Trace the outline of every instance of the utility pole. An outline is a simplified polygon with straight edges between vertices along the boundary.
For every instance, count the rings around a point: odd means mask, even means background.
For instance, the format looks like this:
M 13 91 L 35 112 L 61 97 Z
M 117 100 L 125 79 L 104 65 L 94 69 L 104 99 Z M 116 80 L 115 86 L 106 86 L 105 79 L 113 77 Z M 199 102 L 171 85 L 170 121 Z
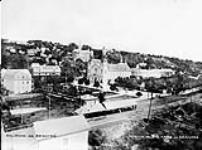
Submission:
M 147 119 L 149 120 L 151 109 L 153 96 L 153 87 L 154 83 L 153 79 L 150 79 L 149 82 L 149 86 L 148 84 L 149 88 L 149 91 L 151 91 L 150 94 L 151 94 L 150 99 L 149 110 Z
M 153 93 L 151 93 L 150 102 L 149 106 L 149 110 L 147 119 L 149 120 L 151 109 L 153 96 Z
M 51 103 L 51 99 L 48 95 L 48 119 L 50 119 L 50 110 L 51 106 L 50 108 Z
M 65 72 L 65 86 L 67 83 L 67 72 Z

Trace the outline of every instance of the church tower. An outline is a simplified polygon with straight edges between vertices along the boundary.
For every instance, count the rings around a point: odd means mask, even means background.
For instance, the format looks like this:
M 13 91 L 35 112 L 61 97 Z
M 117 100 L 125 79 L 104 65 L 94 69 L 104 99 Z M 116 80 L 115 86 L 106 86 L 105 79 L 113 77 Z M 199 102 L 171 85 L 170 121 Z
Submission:
M 102 50 L 102 57 L 103 61 L 102 66 L 103 64 L 102 71 L 102 84 L 103 90 L 107 90 L 108 84 L 108 66 L 107 68 L 108 64 L 106 55 L 107 51 L 105 48 L 105 46 Z

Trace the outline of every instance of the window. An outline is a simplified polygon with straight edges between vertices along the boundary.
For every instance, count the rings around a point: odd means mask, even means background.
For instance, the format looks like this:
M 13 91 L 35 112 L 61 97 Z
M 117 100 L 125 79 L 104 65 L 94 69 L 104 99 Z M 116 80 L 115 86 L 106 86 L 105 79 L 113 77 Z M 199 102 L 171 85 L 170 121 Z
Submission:
M 98 70 L 96 67 L 95 70 L 96 74 Z

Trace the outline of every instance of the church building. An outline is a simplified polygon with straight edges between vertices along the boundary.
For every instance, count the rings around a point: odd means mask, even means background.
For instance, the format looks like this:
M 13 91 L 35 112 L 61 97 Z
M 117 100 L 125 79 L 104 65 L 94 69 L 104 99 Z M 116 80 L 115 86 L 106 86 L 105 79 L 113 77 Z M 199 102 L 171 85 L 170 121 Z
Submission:
M 104 48 L 103 53 L 103 60 L 97 59 L 92 59 L 88 64 L 88 78 L 92 84 L 93 83 L 96 81 L 100 82 L 102 86 L 105 90 L 108 86 L 109 81 L 110 82 L 112 83 L 118 77 L 130 77 L 131 75 L 131 70 L 127 63 L 123 61 L 122 56 L 121 58 L 121 62 L 117 64 L 109 64 L 107 61 L 106 55 L 106 51 Z

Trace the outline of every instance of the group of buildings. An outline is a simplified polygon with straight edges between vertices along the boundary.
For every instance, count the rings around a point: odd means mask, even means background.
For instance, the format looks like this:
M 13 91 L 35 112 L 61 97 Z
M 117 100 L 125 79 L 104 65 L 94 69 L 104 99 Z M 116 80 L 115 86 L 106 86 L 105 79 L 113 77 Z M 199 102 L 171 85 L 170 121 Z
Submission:
M 1 69 L 1 84 L 5 89 L 9 91 L 9 94 L 13 94 L 28 93 L 32 91 L 33 87 L 33 77 L 42 76 L 59 76 L 61 73 L 61 68 L 57 65 L 41 65 L 37 63 L 33 63 L 28 71 L 28 69 Z
M 130 68 L 126 62 L 121 55 L 121 59 L 120 63 L 116 64 L 112 64 L 108 63 L 106 56 L 106 54 L 107 50 L 103 49 L 102 55 L 103 54 L 102 60 L 98 59 L 91 59 L 88 63 L 88 78 L 90 81 L 92 83 L 96 81 L 102 83 L 102 87 L 105 89 L 108 89 L 108 83 L 111 82 L 113 83 L 116 78 L 119 77 L 125 78 L 126 77 L 130 77 L 134 76 L 138 78 L 142 77 L 143 78 L 148 78 L 152 77 L 154 78 L 169 77 L 175 74 L 175 71 L 171 69 L 143 69 L 139 68 L 139 64 L 138 63 L 136 68 Z
M 72 117 L 68 117 L 42 121 L 34 122 L 32 127 L 28 129 L 20 131 L 20 130 L 11 132 L 7 135 L 2 131 L 3 146 L 5 150 L 11 149 L 15 150 L 22 149 L 28 149 L 32 148 L 33 150 L 54 149 L 69 149 L 74 150 L 79 149 L 88 150 L 88 132 L 90 128 L 87 122 L 83 116 L 74 116 Z M 156 78 L 173 76 L 174 71 L 170 69 L 149 69 L 151 70 L 136 68 L 130 68 L 125 60 L 121 57 L 120 63 L 116 64 L 112 64 L 108 63 L 106 55 L 107 51 L 106 49 L 102 49 L 102 59 L 96 59 L 92 57 L 92 51 L 87 50 L 83 51 L 81 50 L 77 50 L 73 51 L 73 57 L 74 61 L 80 59 L 83 61 L 88 63 L 87 73 L 87 77 L 91 83 L 98 81 L 104 89 L 108 90 L 108 83 L 113 81 L 118 77 L 129 77 L 133 76 L 147 78 L 152 77 Z M 41 65 L 37 63 L 32 63 L 29 69 L 1 69 L 1 82 L 5 89 L 7 89 L 12 94 L 28 93 L 32 91 L 33 87 L 33 78 L 43 76 L 61 76 L 61 70 L 60 66 L 56 65 Z M 15 135 L 31 136 L 27 138 L 17 137 L 11 137 Z M 122 103 L 127 104 L 125 101 Z
M 138 63 L 136 68 L 130 68 L 126 62 L 122 57 L 120 63 L 116 64 L 112 64 L 108 63 L 106 56 L 107 51 L 104 47 L 102 50 L 102 59 L 97 59 L 93 58 L 93 52 L 90 50 L 85 50 L 77 49 L 73 51 L 73 59 L 74 61 L 81 60 L 87 63 L 88 64 L 87 73 L 87 77 L 90 81 L 92 83 L 99 82 L 103 88 L 103 89 L 107 89 L 108 87 L 108 83 L 111 82 L 113 83 L 116 78 L 119 77 L 130 77 L 132 76 L 145 78 L 154 77 L 152 78 L 168 77 L 172 76 L 175 72 L 171 69 L 143 69 L 139 68 L 139 64 Z M 1 81 L 3 86 L 12 93 L 15 94 L 22 93 L 31 92 L 33 86 L 32 83 L 32 77 L 43 76 L 60 76 L 61 72 L 61 70 L 60 66 L 56 65 L 41 65 L 38 63 L 34 63 L 32 64 L 31 65 L 30 70 L 22 69 L 5 69 L 7 70 L 2 69 L 1 74 Z

